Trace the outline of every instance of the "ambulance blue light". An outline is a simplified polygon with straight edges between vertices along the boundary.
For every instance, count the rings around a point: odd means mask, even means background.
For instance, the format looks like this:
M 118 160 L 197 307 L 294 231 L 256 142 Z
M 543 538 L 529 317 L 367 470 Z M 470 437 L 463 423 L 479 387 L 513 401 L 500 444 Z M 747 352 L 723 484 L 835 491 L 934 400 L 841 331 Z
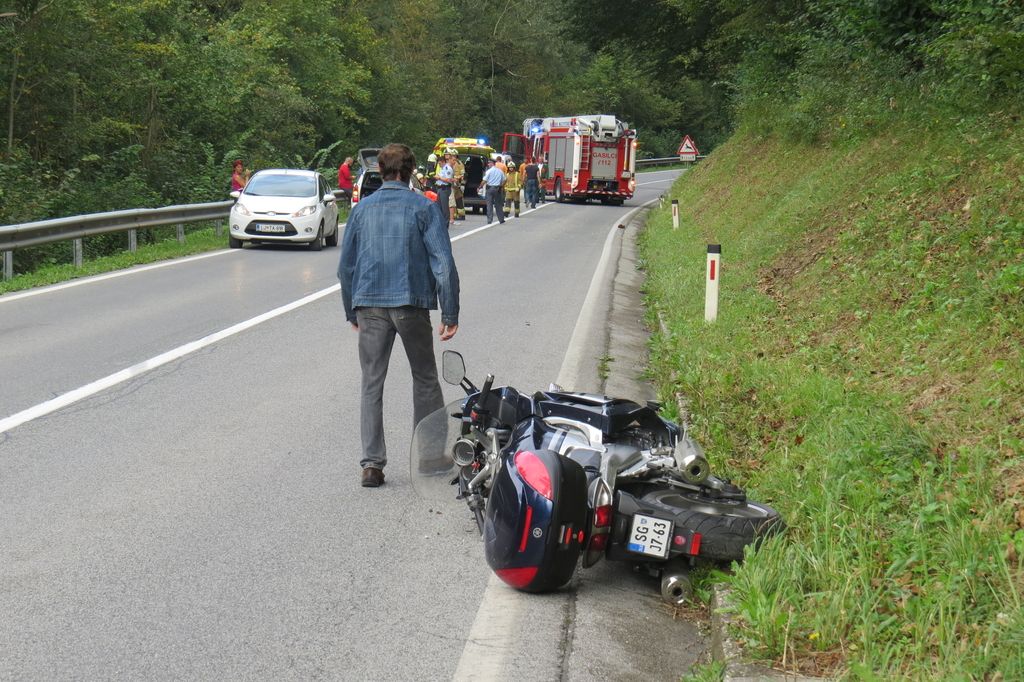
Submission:
M 486 145 L 487 141 L 486 138 L 478 138 L 477 143 L 482 146 Z

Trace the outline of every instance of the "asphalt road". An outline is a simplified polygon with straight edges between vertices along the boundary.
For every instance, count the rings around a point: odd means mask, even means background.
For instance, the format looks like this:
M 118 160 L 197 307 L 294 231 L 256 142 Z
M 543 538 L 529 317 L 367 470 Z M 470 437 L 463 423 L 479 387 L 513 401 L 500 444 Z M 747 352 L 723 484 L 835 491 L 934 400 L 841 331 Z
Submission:
M 455 674 L 487 591 L 488 575 L 474 525 L 460 503 L 420 500 L 409 485 L 406 449 L 411 431 L 410 383 L 405 355 L 396 348 L 384 397 L 390 463 L 383 489 L 359 487 L 357 335 L 344 322 L 335 274 L 339 251 L 260 247 L 232 251 L 0 299 L 0 600 L 0 678 L 214 678 L 449 679 Z M 485 221 L 474 216 L 451 233 L 463 284 L 459 335 L 441 347 L 462 351 L 474 381 L 489 372 L 522 388 L 543 388 L 558 375 L 609 230 L 625 212 L 666 189 L 677 171 L 641 174 L 638 196 L 625 207 L 551 205 L 473 234 Z M 507 636 L 518 641 L 525 678 L 552 679 L 564 674 L 564 605 L 557 595 L 530 601 L 530 609 L 552 607 Z M 203 339 L 309 296 L 311 301 L 219 337 Z M 456 398 L 460 389 L 445 385 L 446 397 Z

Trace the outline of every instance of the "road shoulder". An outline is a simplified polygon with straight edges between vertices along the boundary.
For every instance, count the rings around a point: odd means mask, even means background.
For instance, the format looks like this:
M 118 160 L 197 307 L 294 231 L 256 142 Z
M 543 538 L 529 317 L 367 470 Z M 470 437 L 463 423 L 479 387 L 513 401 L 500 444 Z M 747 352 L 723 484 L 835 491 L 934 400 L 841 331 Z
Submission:
M 567 632 L 562 680 L 677 680 L 696 663 L 709 660 L 711 647 L 707 632 L 708 622 L 702 609 L 676 609 L 661 601 L 659 581 L 654 577 L 634 572 L 624 563 L 602 562 L 592 568 L 579 571 L 570 609 L 574 616 Z M 648 332 L 645 326 L 641 289 L 643 274 L 637 269 L 635 239 L 646 218 L 647 210 L 634 213 L 614 238 L 611 267 L 614 274 L 608 293 L 602 353 L 591 359 L 595 366 L 602 368 L 599 389 L 606 394 L 640 401 L 656 398 L 655 391 L 646 378 Z

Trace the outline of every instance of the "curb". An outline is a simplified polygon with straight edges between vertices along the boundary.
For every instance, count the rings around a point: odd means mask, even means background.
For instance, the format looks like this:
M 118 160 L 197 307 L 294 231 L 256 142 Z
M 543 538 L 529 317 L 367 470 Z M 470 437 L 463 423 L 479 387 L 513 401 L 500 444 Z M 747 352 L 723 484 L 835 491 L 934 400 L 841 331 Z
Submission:
M 715 584 L 712 589 L 710 609 L 712 622 L 711 643 L 713 659 L 724 663 L 723 682 L 783 681 L 788 682 L 814 682 L 829 679 L 805 676 L 776 670 L 759 664 L 743 661 L 742 648 L 730 635 L 730 628 L 735 621 L 731 604 L 731 596 L 729 588 L 722 584 Z

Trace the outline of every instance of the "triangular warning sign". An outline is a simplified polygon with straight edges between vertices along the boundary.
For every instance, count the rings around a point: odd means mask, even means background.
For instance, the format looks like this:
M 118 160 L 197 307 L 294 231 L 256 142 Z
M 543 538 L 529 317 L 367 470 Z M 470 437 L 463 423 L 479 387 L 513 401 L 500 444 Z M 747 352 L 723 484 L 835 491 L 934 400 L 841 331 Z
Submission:
M 685 135 L 679 147 L 677 152 L 681 160 L 686 161 L 694 161 L 699 153 L 693 140 L 687 135 Z

